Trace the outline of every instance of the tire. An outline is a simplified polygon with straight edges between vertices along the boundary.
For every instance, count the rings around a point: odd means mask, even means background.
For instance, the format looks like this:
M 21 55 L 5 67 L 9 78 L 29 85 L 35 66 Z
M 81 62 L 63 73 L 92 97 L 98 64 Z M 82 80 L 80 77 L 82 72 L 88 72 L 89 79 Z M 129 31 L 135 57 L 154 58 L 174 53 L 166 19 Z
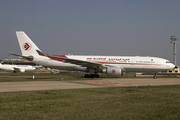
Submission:
M 157 79 L 157 76 L 152 77 L 155 79 Z
M 86 74 L 85 73 L 84 78 L 89 78 L 89 76 L 90 75 Z
M 90 78 L 94 78 L 96 76 L 94 74 L 90 74 Z
M 99 74 L 97 74 L 93 75 L 97 78 L 99 78 Z

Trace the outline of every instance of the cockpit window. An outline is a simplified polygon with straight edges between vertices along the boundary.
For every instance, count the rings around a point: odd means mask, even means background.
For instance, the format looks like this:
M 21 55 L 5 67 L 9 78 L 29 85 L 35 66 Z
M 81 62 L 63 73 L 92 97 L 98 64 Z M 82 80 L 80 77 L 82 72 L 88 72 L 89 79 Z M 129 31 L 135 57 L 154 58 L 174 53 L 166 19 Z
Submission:
M 166 61 L 166 63 L 171 63 L 168 61 Z

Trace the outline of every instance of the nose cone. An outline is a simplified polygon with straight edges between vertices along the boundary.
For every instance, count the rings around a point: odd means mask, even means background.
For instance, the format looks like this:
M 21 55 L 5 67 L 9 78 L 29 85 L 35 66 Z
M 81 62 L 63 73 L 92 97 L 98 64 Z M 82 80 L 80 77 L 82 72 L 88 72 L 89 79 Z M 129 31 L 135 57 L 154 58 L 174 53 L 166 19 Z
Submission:
M 170 68 L 170 69 L 175 68 L 175 65 L 171 63 Z

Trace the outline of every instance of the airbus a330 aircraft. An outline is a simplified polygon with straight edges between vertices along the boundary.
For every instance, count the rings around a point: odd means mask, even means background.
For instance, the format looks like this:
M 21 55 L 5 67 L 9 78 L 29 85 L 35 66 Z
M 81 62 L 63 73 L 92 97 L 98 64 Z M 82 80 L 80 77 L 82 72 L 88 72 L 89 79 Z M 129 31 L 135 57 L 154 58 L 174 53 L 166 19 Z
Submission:
M 5 70 L 11 70 L 15 72 L 15 73 L 18 72 L 23 72 L 27 71 L 34 70 L 37 68 L 29 65 L 16 65 L 2 64 L 0 62 L 0 69 Z
M 154 57 L 146 57 L 126 56 L 95 56 L 65 55 L 49 55 L 41 51 L 26 34 L 22 31 L 17 31 L 16 33 L 19 43 L 22 54 L 23 55 L 19 55 L 10 53 L 9 54 L 17 56 L 28 60 L 41 65 L 45 67 L 48 67 L 61 70 L 82 71 L 90 73 L 83 76 L 86 78 L 91 77 L 89 78 L 99 77 L 98 73 L 105 73 L 109 75 L 120 76 L 125 72 L 152 72 L 156 73 L 157 72 L 166 71 L 175 67 L 175 65 L 171 63 L 167 60 L 162 58 Z M 157 78 L 155 73 L 154 79 L 155 78 Z

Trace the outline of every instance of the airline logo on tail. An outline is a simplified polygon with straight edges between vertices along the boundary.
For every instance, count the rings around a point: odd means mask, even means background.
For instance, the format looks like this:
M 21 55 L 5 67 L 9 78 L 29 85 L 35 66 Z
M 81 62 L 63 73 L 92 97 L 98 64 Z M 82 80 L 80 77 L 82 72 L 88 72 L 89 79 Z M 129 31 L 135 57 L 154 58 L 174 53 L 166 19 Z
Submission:
M 23 47 L 24 50 L 29 51 L 32 47 L 33 46 L 29 43 L 24 43 L 22 47 Z

